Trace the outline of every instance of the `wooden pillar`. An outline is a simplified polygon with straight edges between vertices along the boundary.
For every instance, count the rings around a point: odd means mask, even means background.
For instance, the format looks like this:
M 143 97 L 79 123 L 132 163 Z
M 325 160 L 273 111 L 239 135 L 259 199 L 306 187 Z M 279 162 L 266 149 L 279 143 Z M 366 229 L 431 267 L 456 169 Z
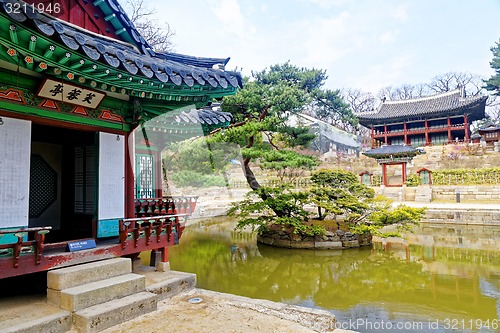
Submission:
M 404 143 L 407 145 L 411 144 L 408 142 L 407 131 L 407 125 L 405 120 L 404 125 Z
M 407 167 L 406 169 L 407 164 L 408 163 L 404 162 L 402 164 L 402 183 L 404 186 L 407 178 L 406 171 L 407 173 Z
M 168 256 L 168 247 L 165 247 L 161 249 L 161 261 L 163 262 L 167 262 L 169 261 Z
M 382 174 L 383 172 L 382 176 L 383 176 L 382 178 L 384 187 L 385 186 L 387 186 L 387 166 L 384 162 L 382 165 Z
M 135 218 L 135 203 L 134 196 L 135 190 L 134 185 L 135 177 L 133 167 L 134 153 L 134 149 L 135 141 L 133 133 L 127 133 L 125 136 L 125 145 L 126 143 L 125 152 L 125 218 Z
M 374 149 L 375 147 L 375 130 L 372 124 L 371 131 L 371 140 L 372 138 L 371 148 Z
M 469 137 L 469 127 L 467 114 L 464 114 L 464 125 L 465 135 L 464 142 L 469 142 L 470 138 Z
M 163 181 L 162 176 L 162 156 L 161 151 L 154 153 L 155 164 L 154 169 L 155 167 L 155 176 L 154 174 L 156 187 L 155 191 L 155 195 L 157 198 L 161 198 L 162 196 Z
M 387 128 L 387 126 L 388 125 L 384 124 L 384 141 L 387 146 L 388 143 Z
M 426 141 L 425 145 L 428 146 L 426 145 L 431 145 L 431 143 L 429 139 L 428 126 L 428 122 L 426 118 L 424 122 L 425 132 L 425 141 Z
M 448 116 L 447 120 L 448 130 L 448 143 L 451 143 L 452 142 L 451 131 L 451 120 L 449 116 Z

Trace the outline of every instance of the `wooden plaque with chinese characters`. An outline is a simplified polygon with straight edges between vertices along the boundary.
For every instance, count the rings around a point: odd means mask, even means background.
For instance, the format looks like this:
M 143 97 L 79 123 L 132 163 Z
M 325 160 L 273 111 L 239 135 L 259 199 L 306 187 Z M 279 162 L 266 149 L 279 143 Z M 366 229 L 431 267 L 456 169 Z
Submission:
M 75 85 L 69 84 L 65 82 L 50 79 L 46 79 L 40 87 L 37 96 L 67 103 L 93 109 L 97 108 L 106 95 L 105 93 L 92 90 Z

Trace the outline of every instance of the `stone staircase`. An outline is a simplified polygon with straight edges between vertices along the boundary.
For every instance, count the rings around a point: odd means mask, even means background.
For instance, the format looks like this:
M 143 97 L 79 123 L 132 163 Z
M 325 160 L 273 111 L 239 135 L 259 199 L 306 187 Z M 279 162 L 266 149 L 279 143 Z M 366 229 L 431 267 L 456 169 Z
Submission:
M 420 186 L 416 192 L 414 201 L 417 202 L 429 203 L 432 202 L 432 187 L 428 186 Z
M 377 193 L 382 195 L 397 202 L 398 201 L 403 201 L 405 200 L 404 196 L 404 192 L 402 188 L 400 187 L 385 187 L 378 189 Z
M 115 258 L 61 269 L 48 272 L 47 279 L 47 302 L 72 313 L 73 328 L 80 332 L 98 332 L 112 326 L 156 310 L 157 306 L 157 295 L 146 290 L 145 276 L 132 273 L 132 264 L 130 259 L 122 258 Z
M 141 265 L 139 261 L 123 258 L 115 258 L 49 271 L 47 275 L 47 295 L 39 295 L 26 298 L 18 298 L 0 299 L 0 333 L 30 333 L 34 332 L 53 333 L 77 333 L 98 332 L 156 310 L 158 301 L 192 290 L 196 284 L 196 274 L 168 270 L 164 272 L 158 271 L 154 267 Z
M 156 310 L 158 301 L 178 294 L 193 289 L 196 283 L 196 274 L 172 271 L 162 272 L 156 271 L 154 267 L 142 266 L 126 258 L 115 258 L 49 271 L 47 275 L 47 297 L 46 302 L 40 302 L 36 305 L 39 316 L 30 320 L 6 323 L 3 328 L 0 322 L 0 333 L 40 332 L 55 333 L 61 333 L 65 332 L 78 333 L 97 332 Z M 23 314 L 16 313 L 14 308 L 12 317 L 22 318 Z

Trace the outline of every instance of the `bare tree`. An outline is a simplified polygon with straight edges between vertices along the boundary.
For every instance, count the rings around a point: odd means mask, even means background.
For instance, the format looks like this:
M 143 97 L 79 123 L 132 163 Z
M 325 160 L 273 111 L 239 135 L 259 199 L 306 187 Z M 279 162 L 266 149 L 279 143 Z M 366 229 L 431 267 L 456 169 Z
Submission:
M 406 83 L 398 87 L 389 86 L 379 90 L 378 97 L 382 100 L 403 100 L 424 97 L 433 93 L 429 88 L 427 84 L 419 83 L 421 84 L 410 84 Z
M 173 47 L 172 38 L 175 34 L 175 32 L 167 22 L 160 23 L 152 17 L 156 11 L 156 9 L 149 7 L 146 0 L 127 0 L 125 9 L 129 15 L 130 19 L 140 33 L 152 47 L 155 51 L 162 52 L 168 52 L 173 51 Z
M 500 100 L 499 96 L 494 94 L 490 92 L 486 104 L 486 111 L 491 121 L 495 122 L 496 124 L 500 123 Z
M 484 85 L 485 85 L 483 79 L 479 75 L 463 72 L 451 72 L 436 76 L 432 80 L 428 85 L 429 89 L 434 93 L 439 93 L 446 92 L 462 87 L 464 87 L 468 96 L 475 96 L 482 93 Z
M 351 109 L 355 114 L 359 113 L 368 112 L 373 112 L 376 107 L 376 98 L 372 94 L 368 92 L 364 92 L 359 89 L 344 89 L 341 93 L 342 97 L 349 105 Z M 358 125 L 356 130 L 357 134 L 361 136 L 362 144 L 363 149 L 371 146 L 370 130 L 363 126 Z
M 364 92 L 359 89 L 354 89 L 350 88 L 342 91 L 341 94 L 343 98 L 349 105 L 352 111 L 355 113 L 369 112 L 374 111 L 375 107 L 375 103 L 376 99 L 372 94 L 368 92 Z

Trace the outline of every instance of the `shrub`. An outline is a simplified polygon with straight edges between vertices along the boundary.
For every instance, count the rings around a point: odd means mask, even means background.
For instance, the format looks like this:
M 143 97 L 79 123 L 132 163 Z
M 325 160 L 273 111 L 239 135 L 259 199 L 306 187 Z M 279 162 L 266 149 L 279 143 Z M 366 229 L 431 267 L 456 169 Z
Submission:
M 205 174 L 194 171 L 188 170 L 181 170 L 173 173 L 171 178 L 176 185 L 182 187 L 192 186 L 193 187 L 203 187 L 216 186 L 221 187 L 226 186 L 226 181 L 224 177 L 220 175 L 209 174 Z

